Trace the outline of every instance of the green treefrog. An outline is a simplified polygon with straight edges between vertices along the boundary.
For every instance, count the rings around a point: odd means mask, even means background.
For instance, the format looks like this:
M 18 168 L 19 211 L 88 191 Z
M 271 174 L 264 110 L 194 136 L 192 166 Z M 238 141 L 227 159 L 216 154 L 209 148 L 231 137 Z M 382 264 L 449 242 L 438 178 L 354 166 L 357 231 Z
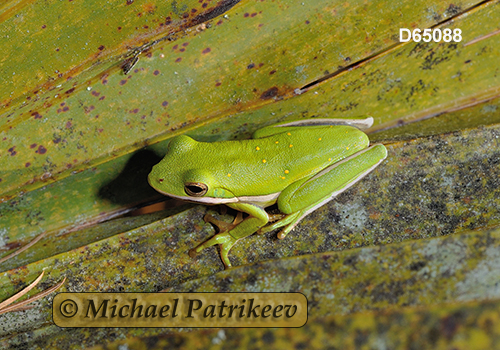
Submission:
M 369 147 L 369 138 L 360 129 L 371 127 L 374 118 L 368 117 L 362 119 L 311 119 L 280 123 L 257 130 L 251 139 L 245 140 L 206 143 L 197 141 L 185 135 L 176 136 L 169 142 L 167 154 L 152 170 L 148 177 L 149 184 L 160 193 L 178 199 L 211 205 L 222 204 L 250 215 L 226 232 L 221 232 L 191 251 L 195 254 L 208 247 L 219 244 L 221 257 L 226 268 L 231 266 L 228 254 L 232 246 L 239 240 L 255 233 L 263 233 L 283 227 L 277 238 L 282 239 L 307 215 L 331 200 L 368 174 L 386 158 L 388 152 L 383 144 L 377 144 Z M 264 208 L 276 204 L 282 215 L 269 215 Z M 277 217 L 278 221 L 266 226 L 271 220 Z

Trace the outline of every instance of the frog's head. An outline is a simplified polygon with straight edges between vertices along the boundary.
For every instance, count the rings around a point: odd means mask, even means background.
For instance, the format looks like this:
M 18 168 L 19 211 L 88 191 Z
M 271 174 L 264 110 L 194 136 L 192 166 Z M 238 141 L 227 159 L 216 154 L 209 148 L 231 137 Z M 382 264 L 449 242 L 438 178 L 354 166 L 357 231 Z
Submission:
M 149 184 L 156 190 L 165 195 L 179 199 L 210 204 L 225 203 L 235 201 L 233 194 L 220 186 L 209 170 L 210 166 L 209 156 L 206 148 L 198 147 L 200 143 L 185 135 L 181 135 L 173 138 L 169 144 L 167 154 L 158 164 L 154 166 L 148 177 Z

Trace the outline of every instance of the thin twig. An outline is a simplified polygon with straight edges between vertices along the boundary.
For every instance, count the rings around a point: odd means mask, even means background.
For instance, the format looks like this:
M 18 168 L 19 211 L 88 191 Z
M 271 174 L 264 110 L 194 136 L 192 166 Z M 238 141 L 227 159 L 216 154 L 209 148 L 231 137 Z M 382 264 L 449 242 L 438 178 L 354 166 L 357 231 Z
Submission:
M 25 310 L 30 308 L 25 306 L 29 304 L 46 296 L 60 288 L 65 282 L 66 278 L 57 284 L 35 295 L 30 298 L 15 304 L 11 305 L 14 302 L 23 296 L 36 286 L 40 281 L 44 274 L 43 270 L 38 278 L 28 286 L 22 290 L 6 300 L 0 303 L 0 314 L 6 313 L 8 312 Z
M 27 244 L 19 249 L 8 255 L 0 259 L 0 264 L 12 258 L 17 255 L 26 250 L 35 244 L 44 237 L 47 232 L 48 231 L 44 231 Z

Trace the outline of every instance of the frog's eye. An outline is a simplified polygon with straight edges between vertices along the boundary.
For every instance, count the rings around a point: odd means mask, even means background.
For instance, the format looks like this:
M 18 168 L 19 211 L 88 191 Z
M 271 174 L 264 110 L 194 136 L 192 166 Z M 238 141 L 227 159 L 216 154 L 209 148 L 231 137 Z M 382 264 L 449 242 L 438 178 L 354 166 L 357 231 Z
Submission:
M 208 190 L 208 186 L 206 184 L 197 182 L 195 183 L 186 183 L 184 189 L 186 193 L 190 196 L 196 197 L 200 197 L 206 194 Z

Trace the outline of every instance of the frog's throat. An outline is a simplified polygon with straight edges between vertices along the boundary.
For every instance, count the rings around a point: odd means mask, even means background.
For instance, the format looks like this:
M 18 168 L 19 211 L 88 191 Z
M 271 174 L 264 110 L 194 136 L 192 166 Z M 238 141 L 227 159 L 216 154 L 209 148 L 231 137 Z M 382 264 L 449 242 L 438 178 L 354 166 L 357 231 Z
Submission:
M 195 197 L 174 195 L 157 189 L 155 189 L 159 192 L 167 196 L 177 199 L 192 202 L 208 204 L 216 204 L 239 203 L 237 202 L 248 203 L 259 204 L 265 207 L 265 203 L 271 205 L 271 204 L 275 203 L 280 194 L 280 192 L 259 196 L 244 196 L 228 198 L 199 197 Z

